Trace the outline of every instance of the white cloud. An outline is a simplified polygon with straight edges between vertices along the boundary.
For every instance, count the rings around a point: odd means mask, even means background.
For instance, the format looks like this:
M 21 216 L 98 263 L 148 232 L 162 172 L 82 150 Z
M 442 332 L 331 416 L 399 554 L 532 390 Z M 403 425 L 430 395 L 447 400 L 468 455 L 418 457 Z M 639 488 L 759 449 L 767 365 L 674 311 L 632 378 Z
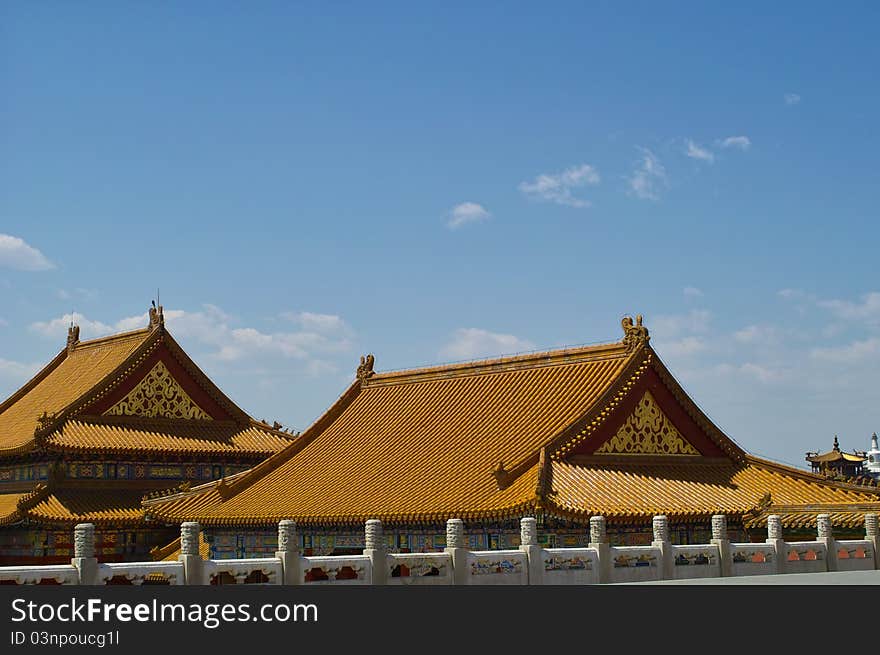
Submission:
M 281 315 L 288 320 L 300 325 L 305 329 L 321 332 L 340 331 L 348 328 L 340 316 L 336 315 L 314 313 L 310 312 L 285 312 Z
M 859 362 L 868 359 L 872 359 L 880 353 L 880 338 L 873 337 L 864 340 L 856 341 L 850 343 L 842 346 L 836 346 L 821 348 L 815 348 L 810 351 L 810 357 L 814 359 L 841 364 L 850 364 Z
M 777 329 L 770 326 L 750 325 L 734 333 L 734 338 L 737 342 L 746 344 L 759 343 L 769 343 L 774 341 L 777 336 Z
M 64 300 L 80 299 L 88 301 L 94 300 L 98 298 L 99 294 L 97 290 L 82 288 L 76 288 L 71 290 L 63 289 L 58 289 L 56 293 L 59 299 Z
M 698 288 L 692 286 L 688 286 L 683 289 L 683 293 L 685 297 L 692 298 L 699 298 L 704 296 L 703 291 Z
M 661 349 L 664 357 L 668 357 L 673 358 L 694 355 L 707 349 L 707 345 L 702 338 L 694 336 L 689 336 L 681 339 L 663 342 Z
M 308 371 L 335 370 L 332 364 L 322 361 L 321 357 L 347 352 L 352 346 L 352 331 L 339 316 L 306 312 L 286 312 L 282 316 L 298 324 L 298 330 L 265 332 L 249 326 L 238 327 L 233 324 L 234 319 L 214 305 L 205 304 L 200 311 L 164 309 L 165 324 L 177 340 L 187 340 L 209 348 L 208 357 L 226 362 L 263 357 L 272 363 L 276 358 L 301 360 Z M 32 323 L 30 329 L 34 332 L 48 337 L 61 339 L 66 336 L 71 321 L 80 326 L 82 340 L 147 327 L 148 313 L 123 318 L 112 324 L 91 320 L 80 314 L 74 312 L 49 321 Z
M 855 302 L 835 299 L 822 301 L 817 301 L 819 306 L 829 310 L 836 316 L 843 319 L 860 320 L 867 320 L 880 318 L 880 292 L 870 292 L 862 296 L 861 302 Z
M 0 267 L 3 267 L 26 271 L 39 271 L 52 269 L 56 266 L 50 261 L 38 250 L 28 244 L 20 238 L 0 233 Z
M 708 162 L 709 163 L 713 163 L 715 158 L 713 153 L 707 149 L 700 146 L 691 140 L 687 140 L 687 145 L 686 154 L 688 157 Z
M 699 310 L 695 309 L 683 315 L 660 315 L 652 319 L 649 328 L 652 337 L 661 340 L 672 340 L 681 336 L 707 332 L 712 318 L 711 312 L 707 310 Z
M 777 291 L 777 295 L 783 298 L 788 299 L 802 298 L 806 296 L 805 292 L 803 290 L 788 288 Z
M 750 148 L 751 144 L 751 140 L 746 136 L 730 136 L 720 141 L 719 144 L 722 148 L 736 148 L 742 150 L 746 150 Z
M 535 346 L 531 342 L 512 335 L 494 333 L 478 328 L 460 328 L 455 331 L 452 339 L 441 351 L 440 356 L 445 359 L 458 360 L 474 359 L 481 357 L 498 356 L 504 354 L 533 350 Z
M 801 96 L 799 94 L 791 93 L 785 93 L 784 96 L 784 101 L 786 105 L 790 106 L 798 104 L 801 100 Z
M 561 205 L 580 208 L 589 207 L 591 202 L 574 196 L 572 190 L 590 185 L 594 186 L 600 183 L 600 177 L 598 171 L 592 166 L 585 164 L 580 165 L 568 168 L 560 173 L 552 174 L 540 174 L 531 182 L 521 182 L 518 187 L 521 192 L 533 198 L 554 202 Z
M 776 381 L 782 378 L 782 374 L 779 372 L 765 366 L 749 362 L 747 362 L 739 367 L 739 371 L 764 383 Z
M 643 153 L 639 163 L 628 181 L 631 193 L 642 199 L 658 200 L 661 189 L 667 185 L 667 178 L 665 169 L 657 157 L 649 150 L 645 148 L 638 148 Z
M 32 377 L 42 366 L 38 364 L 27 364 L 0 358 L 0 379 L 15 382 L 23 382 Z
M 483 206 L 477 203 L 469 202 L 465 202 L 457 205 L 450 211 L 449 218 L 447 225 L 449 228 L 454 229 L 467 224 L 487 220 L 492 215 Z
M 109 334 L 115 331 L 114 327 L 99 321 L 93 321 L 81 314 L 75 312 L 65 314 L 57 318 L 42 322 L 34 322 L 28 327 L 31 331 L 48 338 L 61 338 L 66 337 L 68 328 L 72 322 L 81 327 L 81 339 L 95 338 Z

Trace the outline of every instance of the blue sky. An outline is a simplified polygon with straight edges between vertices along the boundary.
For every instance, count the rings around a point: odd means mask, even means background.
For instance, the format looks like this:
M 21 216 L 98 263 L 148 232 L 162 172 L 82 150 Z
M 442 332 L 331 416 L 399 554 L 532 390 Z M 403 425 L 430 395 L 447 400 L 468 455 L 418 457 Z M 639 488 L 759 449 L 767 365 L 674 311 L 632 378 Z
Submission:
M 865 449 L 880 423 L 876 373 L 880 359 L 880 287 L 877 264 L 878 114 L 876 3 L 849 3 L 838 7 L 784 3 L 491 3 L 109 3 L 21 2 L 0 6 L 0 394 L 7 395 L 62 347 L 72 312 L 88 338 L 141 324 L 158 287 L 172 333 L 227 393 L 253 415 L 302 430 L 334 400 L 353 377 L 360 353 L 374 352 L 379 371 L 619 338 L 621 315 L 643 313 L 657 352 L 703 409 L 739 444 L 753 452 L 802 467 L 805 450 L 828 450 L 836 433 L 845 449 Z

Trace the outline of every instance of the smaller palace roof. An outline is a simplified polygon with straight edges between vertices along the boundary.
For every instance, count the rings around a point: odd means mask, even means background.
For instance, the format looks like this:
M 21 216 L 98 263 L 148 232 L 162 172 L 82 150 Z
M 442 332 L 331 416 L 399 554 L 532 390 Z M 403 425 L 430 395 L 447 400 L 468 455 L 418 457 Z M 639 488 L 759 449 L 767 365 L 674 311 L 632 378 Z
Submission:
M 0 457 L 13 465 L 24 457 L 50 460 L 62 452 L 87 461 L 102 460 L 169 461 L 176 457 L 208 464 L 233 461 L 236 466 L 251 465 L 285 448 L 296 439 L 292 434 L 255 420 L 233 403 L 190 359 L 165 328 L 161 307 L 151 310 L 149 327 L 80 343 L 78 326 L 70 326 L 66 348 L 19 390 L 0 405 Z M 137 479 L 68 479 L 52 465 L 46 482 L 13 482 L 4 485 L 4 493 L 0 493 L 0 526 L 26 519 L 45 524 L 66 524 L 86 521 L 106 525 L 143 524 L 144 512 L 141 502 L 145 492 L 169 487 L 168 480 Z
M 839 447 L 838 437 L 835 434 L 832 450 L 825 453 L 819 454 L 812 452 L 807 452 L 806 460 L 815 464 L 825 464 L 841 462 L 861 463 L 867 459 L 865 453 L 853 453 L 853 454 L 842 452 Z
M 259 460 L 280 451 L 294 439 L 290 434 L 252 419 L 226 396 L 190 359 L 165 328 L 161 308 L 151 311 L 150 327 L 80 343 L 78 326 L 71 326 L 66 348 L 20 389 L 0 405 L 0 458 L 39 450 L 88 453 L 235 454 Z
M 625 522 L 646 522 L 660 512 L 681 520 L 704 520 L 719 511 L 745 519 L 761 512 L 771 501 L 796 506 L 811 503 L 851 504 L 880 501 L 878 490 L 838 482 L 749 455 L 710 421 L 676 382 L 648 343 L 648 332 L 639 318 L 623 320 L 624 340 L 615 343 L 398 372 L 374 373 L 372 355 L 362 359 L 355 382 L 293 445 L 250 470 L 228 479 L 144 502 L 149 516 L 166 521 L 196 520 L 205 525 L 267 525 L 286 518 L 313 525 L 353 524 L 375 517 L 394 524 L 435 523 L 454 517 L 470 520 L 497 520 L 537 512 L 585 522 L 594 513 Z

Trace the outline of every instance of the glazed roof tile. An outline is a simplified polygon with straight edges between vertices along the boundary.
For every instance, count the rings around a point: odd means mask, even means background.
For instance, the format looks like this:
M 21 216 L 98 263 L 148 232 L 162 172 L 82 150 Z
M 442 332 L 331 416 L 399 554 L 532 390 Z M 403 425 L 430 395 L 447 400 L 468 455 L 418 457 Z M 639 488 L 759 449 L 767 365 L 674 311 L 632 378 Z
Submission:
M 187 421 L 176 419 L 150 419 L 141 421 L 127 416 L 125 422 L 100 419 L 69 420 L 45 439 L 47 447 L 63 449 L 67 451 L 108 452 L 155 451 L 165 453 L 189 454 L 200 453 L 226 453 L 246 456 L 263 457 L 276 453 L 291 443 L 290 439 L 266 427 L 255 425 L 242 426 L 232 421 Z
M 604 394 L 634 357 L 618 344 L 445 367 L 375 375 L 352 389 L 287 451 L 252 470 L 253 485 L 247 474 L 231 485 L 239 491 L 225 501 L 215 486 L 161 504 L 162 516 L 199 515 L 204 522 L 237 523 L 265 523 L 288 517 L 304 522 L 357 521 L 369 518 L 402 521 L 413 521 L 513 513 L 533 503 L 539 473 L 538 450 L 592 406 Z M 501 461 L 507 471 L 516 470 L 516 476 L 502 489 L 491 472 Z
M 39 416 L 44 412 L 52 414 L 62 410 L 96 385 L 119 366 L 150 337 L 150 330 L 146 329 L 79 343 L 69 352 L 65 349 L 16 393 L 0 405 L 0 451 L 12 451 L 26 447 L 33 442 Z

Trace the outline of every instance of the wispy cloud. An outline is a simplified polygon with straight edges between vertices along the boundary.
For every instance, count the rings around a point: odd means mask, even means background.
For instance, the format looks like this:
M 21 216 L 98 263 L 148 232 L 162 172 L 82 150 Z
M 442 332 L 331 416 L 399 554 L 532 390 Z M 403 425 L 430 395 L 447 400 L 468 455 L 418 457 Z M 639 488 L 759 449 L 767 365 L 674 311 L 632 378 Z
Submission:
M 207 349 L 206 356 L 219 362 L 250 361 L 260 360 L 271 365 L 279 359 L 300 361 L 304 370 L 308 372 L 336 370 L 331 362 L 326 361 L 326 357 L 348 352 L 352 346 L 353 331 L 339 316 L 309 312 L 285 312 L 280 317 L 297 324 L 297 330 L 264 331 L 254 327 L 236 325 L 234 319 L 214 305 L 207 304 L 197 311 L 166 309 L 164 313 L 166 327 L 180 340 L 188 340 Z M 77 312 L 46 321 L 31 323 L 30 330 L 47 337 L 62 339 L 66 334 L 70 322 L 80 325 L 83 340 L 144 327 L 149 323 L 147 313 L 126 317 L 112 323 L 92 320 Z
M 534 344 L 527 340 L 508 334 L 493 333 L 483 329 L 475 328 L 459 328 L 455 332 L 451 340 L 440 352 L 441 358 L 449 360 L 462 360 L 501 355 L 530 350 L 534 349 Z
M 702 309 L 694 309 L 685 314 L 671 315 L 659 315 L 653 318 L 649 327 L 652 337 L 661 340 L 670 340 L 685 335 L 708 332 L 712 317 L 712 312 Z
M 69 290 L 67 289 L 58 289 L 56 293 L 57 297 L 62 300 L 79 300 L 92 301 L 98 298 L 99 292 L 93 289 L 79 288 Z
M 721 140 L 717 143 L 723 148 L 734 148 L 742 150 L 748 150 L 751 146 L 751 141 L 749 137 L 740 135 L 742 136 L 731 136 Z
M 16 383 L 24 381 L 32 377 L 40 368 L 40 364 L 27 364 L 0 358 L 0 380 L 3 380 Z
M 561 205 L 579 208 L 589 207 L 591 203 L 587 200 L 574 196 L 571 190 L 599 184 L 600 178 L 598 171 L 592 166 L 584 164 L 566 169 L 559 173 L 538 175 L 534 181 L 520 183 L 518 187 L 521 192 L 532 198 L 553 202 Z
M 867 339 L 854 341 L 844 345 L 819 348 L 815 348 L 810 351 L 810 357 L 816 359 L 841 364 L 853 364 L 868 359 L 874 360 L 880 353 L 880 338 L 873 337 Z
M 631 194 L 643 199 L 658 200 L 661 190 L 668 184 L 665 169 L 657 157 L 647 148 L 639 148 L 642 154 L 636 169 L 628 179 Z
M 700 146 L 691 140 L 687 140 L 686 155 L 691 158 L 708 162 L 709 163 L 713 163 L 715 158 L 714 154 L 706 148 Z
M 859 302 L 835 299 L 829 300 L 821 300 L 817 302 L 819 306 L 829 310 L 836 316 L 843 319 L 858 320 L 869 320 L 880 319 L 880 292 L 870 292 L 863 295 Z
M 470 223 L 480 222 L 488 219 L 492 215 L 482 205 L 472 202 L 464 202 L 457 205 L 450 211 L 447 226 L 452 229 L 458 228 Z
M 683 293 L 685 297 L 690 298 L 700 298 L 704 296 L 703 290 L 692 286 L 688 286 L 683 289 Z
M 56 266 L 37 249 L 28 244 L 21 238 L 5 234 L 0 234 L 0 266 L 17 270 L 28 271 L 40 271 L 52 269 Z
M 736 341 L 743 344 L 764 343 L 771 343 L 777 339 L 778 331 L 776 327 L 763 325 L 750 325 L 735 332 L 733 336 Z
M 794 93 L 786 93 L 783 97 L 786 105 L 790 106 L 799 104 L 801 100 L 801 95 Z

